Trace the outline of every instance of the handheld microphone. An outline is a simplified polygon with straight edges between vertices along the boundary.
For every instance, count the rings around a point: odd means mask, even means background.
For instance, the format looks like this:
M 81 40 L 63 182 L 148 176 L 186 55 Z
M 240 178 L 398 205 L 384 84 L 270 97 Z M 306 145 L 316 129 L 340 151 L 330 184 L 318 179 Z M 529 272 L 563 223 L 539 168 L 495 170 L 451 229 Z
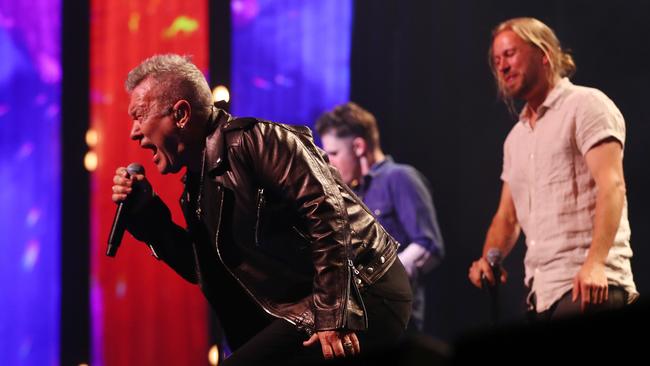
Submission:
M 495 280 L 495 287 L 499 285 L 501 274 L 501 269 L 502 255 L 500 249 L 496 248 L 490 248 L 487 253 L 486 258 L 490 266 L 494 276 Z
M 108 241 L 106 255 L 114 258 L 121 243 L 121 242 L 129 216 L 131 196 L 128 196 L 127 199 L 118 204 L 112 225 Z M 132 175 L 145 173 L 144 168 L 141 164 L 133 162 L 126 168 L 127 172 L 127 178 L 130 178 Z M 134 190 L 130 193 L 132 194 L 136 193 L 136 188 L 134 184 Z
M 486 258 L 492 271 L 495 281 L 494 285 L 490 285 L 485 277 L 482 278 L 482 282 L 483 288 L 486 288 L 490 296 L 491 320 L 493 325 L 499 321 L 499 289 L 501 273 L 501 269 L 502 255 L 500 249 L 496 248 L 492 248 L 487 251 Z

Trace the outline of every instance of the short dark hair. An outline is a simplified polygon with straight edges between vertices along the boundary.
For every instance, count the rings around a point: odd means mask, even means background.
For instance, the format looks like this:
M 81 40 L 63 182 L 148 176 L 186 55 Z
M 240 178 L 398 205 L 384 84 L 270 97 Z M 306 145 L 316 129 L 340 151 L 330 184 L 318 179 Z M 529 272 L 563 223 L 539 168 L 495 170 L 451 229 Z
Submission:
M 337 106 L 330 111 L 323 113 L 316 122 L 315 127 L 319 135 L 322 136 L 328 133 L 334 133 L 336 137 L 360 137 L 364 139 L 372 149 L 380 148 L 380 138 L 376 120 L 373 114 L 353 102 L 350 102 Z

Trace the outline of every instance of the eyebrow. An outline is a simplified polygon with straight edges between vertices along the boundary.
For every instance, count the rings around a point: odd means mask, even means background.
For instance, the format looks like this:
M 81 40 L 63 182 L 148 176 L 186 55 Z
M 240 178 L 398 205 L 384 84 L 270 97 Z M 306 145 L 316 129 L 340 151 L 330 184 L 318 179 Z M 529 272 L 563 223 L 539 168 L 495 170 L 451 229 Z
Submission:
M 501 54 L 503 54 L 507 53 L 511 51 L 517 50 L 517 46 L 513 46 L 508 48 L 507 48 L 502 51 Z
M 496 54 L 495 55 L 493 51 L 493 56 L 492 54 L 491 58 L 493 62 L 498 58 L 503 56 L 501 55 L 505 55 L 509 52 L 517 50 L 517 48 L 516 46 L 512 46 L 503 50 L 501 53 Z
M 143 109 L 141 105 L 135 105 L 135 106 L 131 108 L 128 110 L 128 114 L 131 116 L 134 116 L 139 113 L 143 113 L 142 112 Z

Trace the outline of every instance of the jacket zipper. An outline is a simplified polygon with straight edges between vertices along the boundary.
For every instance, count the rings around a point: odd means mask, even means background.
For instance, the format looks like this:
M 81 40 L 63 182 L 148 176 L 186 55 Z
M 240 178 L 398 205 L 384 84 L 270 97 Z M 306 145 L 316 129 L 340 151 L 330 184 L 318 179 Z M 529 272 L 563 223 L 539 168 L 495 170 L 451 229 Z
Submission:
M 258 189 L 257 202 L 257 214 L 255 228 L 255 242 L 258 247 L 260 244 L 260 240 L 261 232 L 260 234 L 261 226 L 261 220 L 262 210 L 265 202 L 264 201 L 264 191 L 263 187 Z
M 295 321 L 287 317 L 276 313 L 270 310 L 257 299 L 257 298 L 248 288 L 232 271 L 225 263 L 222 258 L 221 251 L 220 253 L 218 242 L 220 227 L 221 220 L 219 220 L 215 235 L 215 246 L 219 259 L 223 265 L 226 269 L 255 302 L 266 312 L 271 315 L 277 318 L 281 318 L 287 321 L 293 325 L 297 325 Z M 218 217 L 221 218 L 223 206 L 223 201 L 224 195 L 221 191 L 220 203 L 219 208 Z

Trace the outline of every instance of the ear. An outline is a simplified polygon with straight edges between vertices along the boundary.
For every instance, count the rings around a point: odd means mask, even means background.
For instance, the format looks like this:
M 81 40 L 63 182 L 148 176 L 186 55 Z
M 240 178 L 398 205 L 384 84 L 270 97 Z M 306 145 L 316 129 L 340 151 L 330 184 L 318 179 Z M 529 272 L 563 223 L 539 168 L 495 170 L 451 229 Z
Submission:
M 184 128 L 190 120 L 191 114 L 191 106 L 187 100 L 183 100 L 183 99 L 176 102 L 173 107 L 172 115 L 175 121 L 178 128 Z
M 367 151 L 368 147 L 367 143 L 363 138 L 359 137 L 355 137 L 352 141 L 352 146 L 354 153 L 357 158 L 359 158 L 365 155 Z
M 550 64 L 549 59 L 546 53 L 542 52 L 542 64 L 545 66 L 549 66 Z

